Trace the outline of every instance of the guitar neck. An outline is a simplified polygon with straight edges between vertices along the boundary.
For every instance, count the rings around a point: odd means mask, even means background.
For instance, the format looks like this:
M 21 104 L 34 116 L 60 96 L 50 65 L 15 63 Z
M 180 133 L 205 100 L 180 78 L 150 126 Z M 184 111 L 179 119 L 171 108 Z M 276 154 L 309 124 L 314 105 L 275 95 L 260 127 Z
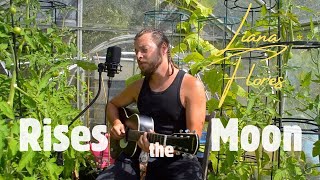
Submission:
M 147 138 L 150 143 L 154 143 L 157 142 L 162 145 L 165 145 L 168 141 L 167 137 L 168 138 L 172 136 L 169 135 L 166 135 L 154 133 L 147 133 Z M 135 130 L 129 130 L 128 132 L 128 136 L 127 140 L 130 141 L 139 141 L 137 140 L 141 137 L 140 136 L 144 134 L 146 132 Z

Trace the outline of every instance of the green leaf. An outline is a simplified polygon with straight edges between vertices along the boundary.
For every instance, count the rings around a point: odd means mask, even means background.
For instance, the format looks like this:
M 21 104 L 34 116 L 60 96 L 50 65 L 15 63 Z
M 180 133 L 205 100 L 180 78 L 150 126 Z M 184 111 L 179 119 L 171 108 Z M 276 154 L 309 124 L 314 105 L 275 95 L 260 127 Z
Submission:
M 264 4 L 261 9 L 261 16 L 264 17 L 267 13 L 267 9 L 265 4 Z
M 192 53 L 187 55 L 184 59 L 184 62 L 188 62 L 186 63 L 191 62 L 198 62 L 204 59 L 204 58 L 200 53 L 196 52 L 192 52 Z
M 14 113 L 12 109 L 8 104 L 9 103 L 7 103 L 3 101 L 0 102 L 0 107 L 1 113 L 2 113 L 6 116 L 11 119 L 14 119 Z
M 191 24 L 188 22 L 180 22 L 182 23 L 178 23 L 177 26 L 177 31 L 183 33 L 189 33 L 191 28 Z
M 34 169 L 35 164 L 31 163 L 28 163 L 26 166 L 26 168 L 29 174 L 32 174 Z
M 93 63 L 88 61 L 80 60 L 76 60 L 75 63 L 80 67 L 85 70 L 91 71 L 92 70 L 96 70 L 98 69 L 96 64 Z
M 37 177 L 33 176 L 31 177 L 24 177 L 23 180 L 37 180 Z
M 198 17 L 195 13 L 191 13 L 193 14 L 191 15 L 189 21 L 193 26 L 197 28 L 198 26 Z
M 267 153 L 263 151 L 262 153 L 263 159 L 262 163 L 262 167 L 264 167 L 268 165 L 270 161 L 270 157 L 269 157 L 268 153 Z
M 17 136 L 15 137 L 19 137 L 20 133 L 20 121 L 18 121 L 14 120 L 13 127 L 12 125 L 11 132 L 13 134 Z
M 185 0 L 186 4 L 189 6 L 191 0 Z
M 315 12 L 311 9 L 305 6 L 295 6 L 298 8 L 302 10 L 310 13 L 314 13 Z
M 306 162 L 306 156 L 304 151 L 301 151 L 300 159 L 304 162 Z
M 250 114 L 255 103 L 256 99 L 256 97 L 250 97 L 248 100 L 248 102 L 246 112 L 248 114 Z
M 213 98 L 211 99 L 206 102 L 208 109 L 209 112 L 213 112 L 214 110 L 218 109 L 219 101 L 216 99 Z
M 57 178 L 61 173 L 63 169 L 63 167 L 62 166 L 58 166 L 54 161 L 56 160 L 54 159 L 51 160 L 47 162 L 46 163 L 46 168 L 49 172 L 50 177 L 53 179 L 57 179 Z
M 266 109 L 270 114 L 270 115 L 274 116 L 279 117 L 279 116 L 275 109 L 270 107 L 267 107 Z
M 236 94 L 238 96 L 243 97 L 247 97 L 247 93 L 248 95 L 247 91 L 240 86 L 235 83 L 232 83 L 231 88 L 232 92 Z
M 294 167 L 295 174 L 299 176 L 302 175 L 302 171 L 301 168 L 296 166 L 297 167 Z
M 31 38 L 28 38 L 30 37 L 26 34 L 25 33 L 24 37 L 28 45 L 34 50 L 36 49 L 36 46 Z
M 68 150 L 69 154 L 69 155 L 71 158 L 75 158 L 75 150 L 73 148 L 69 148 L 69 152 Z
M 314 32 L 314 24 L 312 19 L 312 15 L 310 18 L 310 29 L 313 34 Z
M 9 44 L 0 44 L 0 51 L 7 49 L 8 45 Z
M 320 155 L 320 140 L 318 140 L 318 141 L 314 143 L 314 146 L 312 152 L 312 156 L 314 157 Z
M 223 74 L 216 69 L 213 68 L 208 71 L 204 71 L 203 81 L 207 86 L 211 92 L 212 93 L 216 93 L 221 94 L 221 89 L 223 78 Z
M 171 49 L 171 53 L 174 54 L 176 54 L 178 52 L 183 52 L 187 50 L 187 45 L 184 43 L 180 43 L 180 44 Z
M 237 152 L 235 151 L 228 151 L 226 154 L 226 160 L 228 165 L 232 166 L 233 165 L 235 160 L 236 160 Z
M 286 179 L 287 170 L 279 169 L 277 170 L 276 170 L 274 178 L 274 180 L 281 180 Z
M 18 169 L 17 167 L 18 171 L 20 171 L 24 168 L 25 168 L 28 162 L 32 162 L 33 157 L 35 156 L 35 153 L 30 147 L 29 151 L 23 153 L 23 154 L 19 162 Z
M 55 29 L 49 28 L 47 30 L 47 34 L 51 34 L 54 30 Z
M 1 32 L 0 33 L 0 37 L 3 38 L 9 38 L 10 36 Z
M 1 156 L 2 158 L 4 148 L 6 148 L 7 144 L 6 140 L 9 133 L 9 129 L 7 125 L 7 122 L 4 121 L 6 120 L 0 119 L 0 143 L 1 141 L 0 146 L 0 159 L 1 160 Z M 1 161 L 0 162 L 1 165 Z
M 12 157 L 16 155 L 18 150 L 19 145 L 18 147 L 18 141 L 13 138 L 9 138 L 8 142 L 9 148 L 9 152 L 10 152 Z
M 195 63 L 191 65 L 190 68 L 190 73 L 193 75 L 197 74 L 198 72 L 202 70 L 203 66 L 201 63 Z
M 311 77 L 312 73 L 311 71 L 307 73 L 308 74 L 302 73 L 300 75 L 300 82 L 302 87 L 306 87 L 310 86 L 311 82 Z
M 47 87 L 47 86 L 49 82 L 49 79 L 53 76 L 49 73 L 47 74 L 43 77 L 41 79 L 39 83 L 39 89 L 37 90 L 41 91 L 43 88 Z
M 212 13 L 212 9 L 210 8 L 208 8 L 201 4 L 197 2 L 196 1 L 197 7 L 199 10 L 200 8 L 201 16 L 207 17 Z
M 191 34 L 185 37 L 184 42 L 185 40 L 188 45 L 190 50 L 191 51 L 195 51 L 196 47 L 197 49 L 198 44 L 203 42 L 203 38 L 202 40 L 198 35 L 199 34 L 192 33 L 194 34 Z
M 289 13 L 288 11 L 287 16 L 288 18 L 294 22 L 298 24 L 300 24 L 300 23 L 296 15 L 292 13 Z

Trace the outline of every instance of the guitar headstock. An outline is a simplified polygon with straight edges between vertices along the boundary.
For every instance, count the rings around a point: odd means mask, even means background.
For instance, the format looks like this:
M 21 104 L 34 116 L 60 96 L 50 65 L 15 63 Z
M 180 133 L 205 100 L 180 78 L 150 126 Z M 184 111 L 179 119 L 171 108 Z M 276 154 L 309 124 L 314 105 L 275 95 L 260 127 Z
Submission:
M 188 130 L 183 131 L 185 132 L 181 131 L 178 133 L 176 133 L 172 134 L 170 138 L 168 138 L 167 144 L 173 146 L 174 150 L 178 151 L 179 152 L 191 154 L 196 154 L 199 147 L 199 139 L 198 135 L 194 132 L 191 132 Z

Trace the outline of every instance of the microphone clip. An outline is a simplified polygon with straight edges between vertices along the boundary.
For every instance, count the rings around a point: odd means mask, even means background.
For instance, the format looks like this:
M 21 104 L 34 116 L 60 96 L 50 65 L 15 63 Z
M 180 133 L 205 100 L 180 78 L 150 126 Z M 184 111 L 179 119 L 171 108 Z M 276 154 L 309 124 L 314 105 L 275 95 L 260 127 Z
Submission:
M 122 68 L 123 66 L 119 64 L 115 63 L 99 63 L 98 66 L 98 72 L 107 72 L 107 76 L 109 77 L 113 77 L 116 75 L 114 74 L 119 74 L 122 70 Z
M 115 74 L 119 74 L 122 70 L 122 66 L 120 64 L 116 63 L 106 63 L 107 71 L 107 76 L 110 77 L 114 77 Z

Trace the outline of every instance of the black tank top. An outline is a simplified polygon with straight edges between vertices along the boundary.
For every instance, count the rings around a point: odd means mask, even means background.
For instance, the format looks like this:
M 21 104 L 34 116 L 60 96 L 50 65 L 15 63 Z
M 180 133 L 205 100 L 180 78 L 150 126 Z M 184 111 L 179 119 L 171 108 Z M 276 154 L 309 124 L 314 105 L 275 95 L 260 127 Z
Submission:
M 181 85 L 185 72 L 180 69 L 171 85 L 165 90 L 161 92 L 153 92 L 150 88 L 149 83 L 149 79 L 145 78 L 139 95 L 137 104 L 140 114 L 148 116 L 153 118 L 154 122 L 154 132 L 162 134 L 167 134 L 169 135 L 175 132 L 179 132 L 180 129 L 185 130 L 186 128 L 186 114 L 185 109 L 181 103 L 180 96 L 180 89 Z

